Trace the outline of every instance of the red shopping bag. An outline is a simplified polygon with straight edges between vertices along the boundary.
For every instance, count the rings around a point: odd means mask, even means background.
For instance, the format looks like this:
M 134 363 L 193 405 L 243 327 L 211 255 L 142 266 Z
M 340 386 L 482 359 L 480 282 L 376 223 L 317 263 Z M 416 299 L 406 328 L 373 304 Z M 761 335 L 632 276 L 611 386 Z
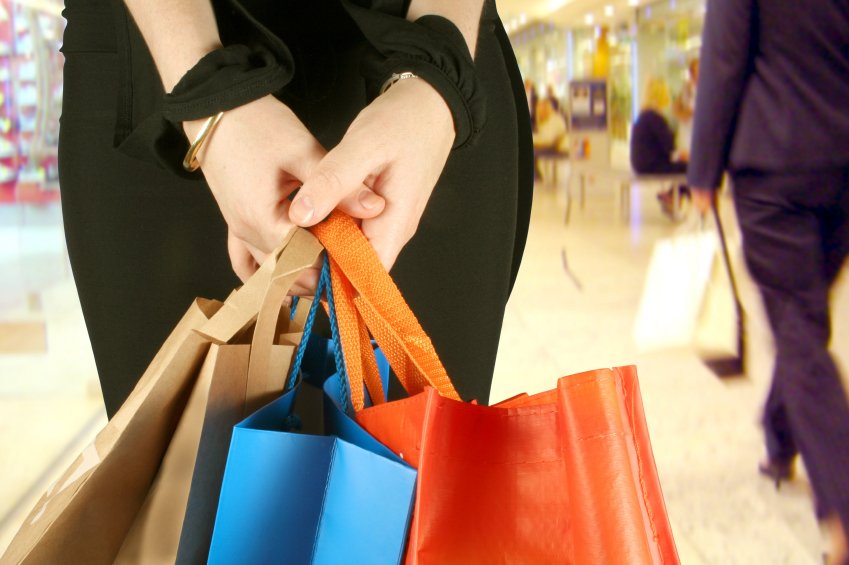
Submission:
M 522 395 L 490 407 L 460 401 L 431 344 L 388 275 L 382 269 L 368 244 L 350 219 L 336 214 L 313 230 L 330 255 L 343 346 L 350 381 L 357 421 L 380 441 L 418 469 L 416 502 L 407 553 L 407 564 L 573 563 L 578 564 L 608 564 L 679 563 L 653 458 L 635 370 L 632 366 L 599 370 L 561 378 L 554 389 L 533 396 Z M 371 366 L 350 361 L 369 357 L 371 349 L 363 338 L 364 324 L 377 341 L 410 397 L 365 408 L 362 399 L 374 377 Z

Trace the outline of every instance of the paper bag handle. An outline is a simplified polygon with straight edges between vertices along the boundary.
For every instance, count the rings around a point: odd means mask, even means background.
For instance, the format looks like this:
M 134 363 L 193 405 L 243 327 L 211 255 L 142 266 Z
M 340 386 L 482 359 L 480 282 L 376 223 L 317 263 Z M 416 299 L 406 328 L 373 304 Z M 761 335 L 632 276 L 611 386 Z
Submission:
M 290 289 L 301 273 L 313 266 L 324 249 L 312 234 L 305 230 L 298 228 L 284 247 L 273 253 L 266 261 L 275 263 L 266 291 L 258 312 L 250 349 L 245 401 L 245 414 L 251 413 L 284 391 L 287 374 L 272 369 L 281 364 L 275 360 L 279 324 L 281 316 L 288 316 L 290 310 L 284 306 Z

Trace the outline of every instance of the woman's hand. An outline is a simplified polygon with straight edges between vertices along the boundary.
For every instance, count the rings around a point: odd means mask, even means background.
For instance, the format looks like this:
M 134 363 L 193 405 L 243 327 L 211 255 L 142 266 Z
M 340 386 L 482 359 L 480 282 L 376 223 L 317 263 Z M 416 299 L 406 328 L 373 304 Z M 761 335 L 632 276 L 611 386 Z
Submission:
M 417 77 L 397 82 L 362 111 L 351 125 L 342 140 L 312 168 L 288 213 L 292 222 L 305 227 L 318 223 L 339 205 L 344 211 L 358 206 L 364 234 L 370 241 L 387 270 L 391 268 L 402 248 L 414 235 L 429 198 L 446 162 L 455 137 L 452 115 L 444 100 L 427 82 Z M 375 195 L 363 191 L 363 184 L 385 199 L 385 208 L 380 212 L 383 202 L 370 202 Z
M 226 112 L 204 145 L 198 157 L 206 179 L 229 228 L 228 248 L 234 271 L 242 280 L 246 280 L 295 225 L 289 220 L 289 197 L 320 163 L 326 151 L 289 108 L 270 95 Z M 383 211 L 383 200 L 358 183 L 339 203 L 340 209 L 357 218 L 371 218 Z M 307 292 L 317 279 L 316 272 L 302 278 L 294 291 L 298 293 Z M 203 120 L 183 124 L 187 134 L 193 140 Z

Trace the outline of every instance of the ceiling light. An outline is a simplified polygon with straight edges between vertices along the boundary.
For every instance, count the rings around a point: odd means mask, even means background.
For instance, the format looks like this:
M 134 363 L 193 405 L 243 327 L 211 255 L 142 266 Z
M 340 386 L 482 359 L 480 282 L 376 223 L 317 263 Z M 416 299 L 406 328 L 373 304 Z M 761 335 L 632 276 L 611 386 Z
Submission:
M 588 25 L 592 25 L 594 21 L 594 17 L 593 14 L 586 14 L 584 19 L 586 24 Z
M 628 4 L 631 6 L 636 6 L 639 4 L 639 0 L 628 0 Z
M 612 17 L 614 14 L 614 7 L 611 5 L 606 5 L 604 9 L 604 12 L 607 17 Z

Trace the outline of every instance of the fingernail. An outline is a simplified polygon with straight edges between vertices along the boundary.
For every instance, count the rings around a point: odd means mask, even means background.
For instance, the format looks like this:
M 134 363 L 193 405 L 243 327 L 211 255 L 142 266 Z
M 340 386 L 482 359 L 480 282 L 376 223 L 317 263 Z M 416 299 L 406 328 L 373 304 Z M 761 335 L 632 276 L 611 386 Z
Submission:
M 358 199 L 360 204 L 366 209 L 372 209 L 379 205 L 379 204 L 382 199 L 372 191 L 367 189 L 361 191 Z
M 290 210 L 290 216 L 296 223 L 306 223 L 311 220 L 315 212 L 311 199 L 307 196 L 299 196 L 294 201 Z

